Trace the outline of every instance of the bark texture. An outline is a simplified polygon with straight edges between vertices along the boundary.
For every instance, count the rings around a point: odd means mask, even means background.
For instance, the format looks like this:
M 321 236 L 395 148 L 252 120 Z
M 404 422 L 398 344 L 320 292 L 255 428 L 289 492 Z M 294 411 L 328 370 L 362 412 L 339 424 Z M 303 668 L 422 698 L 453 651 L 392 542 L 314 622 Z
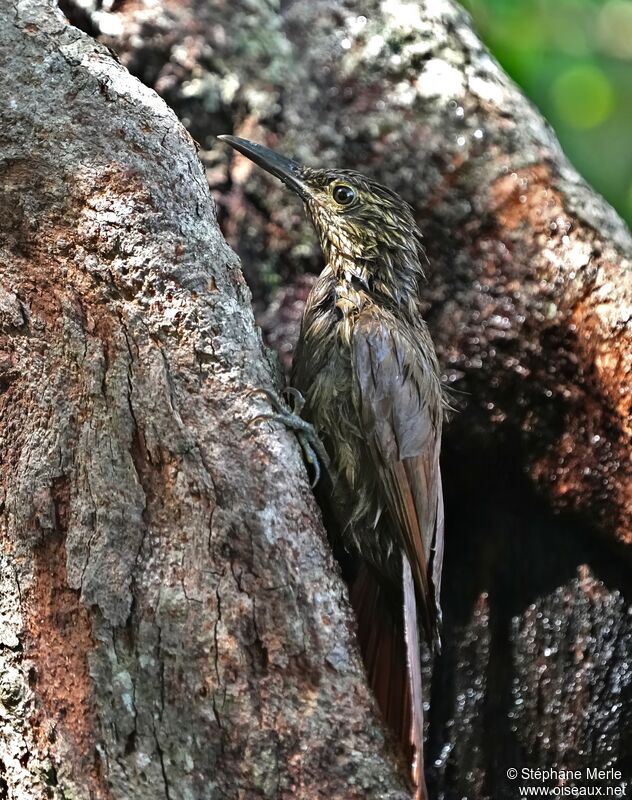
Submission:
M 282 797 L 407 798 L 403 773 L 382 733 L 351 635 L 343 588 L 323 537 L 318 514 L 295 441 L 282 428 L 246 426 L 261 404 L 247 394 L 252 386 L 272 386 L 274 376 L 254 324 L 249 294 L 236 258 L 219 233 L 214 205 L 191 138 L 162 100 L 132 77 L 106 49 L 72 27 L 52 5 L 18 1 L 0 9 L 2 72 L 0 267 L 0 797 L 11 800 L 112 798 L 116 800 Z
M 632 694 L 630 586 L 631 499 L 630 460 L 632 241 L 622 221 L 571 169 L 546 124 L 489 56 L 473 32 L 467 14 L 447 0 L 253 0 L 102 4 L 63 2 L 71 20 L 118 51 L 123 64 L 166 98 L 198 141 L 226 235 L 238 251 L 260 309 L 263 328 L 287 364 L 310 276 L 322 264 L 316 239 L 296 200 L 245 161 L 236 160 L 213 136 L 231 132 L 266 143 L 313 166 L 337 165 L 356 168 L 391 186 L 412 203 L 425 236 L 430 263 L 426 313 L 457 408 L 446 431 L 443 462 L 446 497 L 446 562 L 443 588 L 444 654 L 435 662 L 427 760 L 432 765 L 431 790 L 446 798 L 514 798 L 518 787 L 506 774 L 509 767 L 617 768 L 632 781 Z M 228 425 L 227 436 L 240 444 L 234 461 L 254 457 Z M 284 644 L 289 633 L 273 623 L 269 633 Z M 281 516 L 293 507 L 286 495 L 274 513 Z M 321 776 L 330 795 L 330 770 L 326 761 Z M 267 451 L 272 470 L 278 450 Z
M 578 510 L 608 535 L 627 542 L 632 534 L 632 492 L 629 468 L 632 366 L 630 331 L 632 242 L 623 221 L 574 173 L 542 118 L 501 71 L 473 33 L 467 13 L 447 0 L 293 0 L 289 2 L 167 2 L 158 9 L 144 6 L 93 13 L 92 25 L 136 74 L 162 92 L 202 144 L 212 185 L 225 186 L 226 233 L 240 254 L 255 294 L 295 271 L 320 265 L 318 246 L 298 203 L 245 161 L 237 160 L 226 175 L 223 162 L 232 156 L 216 146 L 215 133 L 229 129 L 284 150 L 311 165 L 352 165 L 387 183 L 415 205 L 432 267 L 427 293 L 429 317 L 451 386 L 469 394 L 467 427 L 475 415 L 478 429 L 496 436 L 510 428 L 519 433 L 530 475 L 558 508 Z

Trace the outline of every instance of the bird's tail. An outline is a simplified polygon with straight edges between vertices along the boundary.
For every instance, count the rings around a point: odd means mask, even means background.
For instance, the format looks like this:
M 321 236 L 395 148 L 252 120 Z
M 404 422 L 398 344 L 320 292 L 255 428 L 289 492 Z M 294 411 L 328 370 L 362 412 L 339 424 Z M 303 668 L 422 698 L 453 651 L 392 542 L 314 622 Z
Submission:
M 404 622 L 404 631 L 406 644 L 407 664 L 407 674 L 410 698 L 411 720 L 409 736 L 411 745 L 414 751 L 412 771 L 414 783 L 416 787 L 415 800 L 426 800 L 427 796 L 424 773 L 423 746 L 424 721 L 423 712 L 422 679 L 419 633 L 415 590 L 410 565 L 406 555 L 402 551 L 402 567 Z
M 423 763 L 423 724 L 422 679 L 417 614 L 413 581 L 408 560 L 403 555 L 403 609 L 395 607 L 384 587 L 366 564 L 362 563 L 351 585 L 351 600 L 358 623 L 358 638 L 369 681 L 386 722 L 400 742 L 407 763 L 411 765 L 411 775 L 415 788 L 414 800 L 427 800 Z

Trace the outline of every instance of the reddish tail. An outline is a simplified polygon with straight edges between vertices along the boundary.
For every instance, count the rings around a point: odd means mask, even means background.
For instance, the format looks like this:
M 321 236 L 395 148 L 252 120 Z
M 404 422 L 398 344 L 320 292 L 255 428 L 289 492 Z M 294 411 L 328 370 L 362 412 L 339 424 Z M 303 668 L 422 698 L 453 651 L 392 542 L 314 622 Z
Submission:
M 400 742 L 406 759 L 411 766 L 411 774 L 415 789 L 414 800 L 427 800 L 427 792 L 424 780 L 422 678 L 417 614 L 413 581 L 409 564 L 403 556 L 403 611 L 394 607 L 384 588 L 365 564 L 361 566 L 351 588 L 351 600 L 358 622 L 358 638 L 370 685 L 375 695 L 385 720 Z

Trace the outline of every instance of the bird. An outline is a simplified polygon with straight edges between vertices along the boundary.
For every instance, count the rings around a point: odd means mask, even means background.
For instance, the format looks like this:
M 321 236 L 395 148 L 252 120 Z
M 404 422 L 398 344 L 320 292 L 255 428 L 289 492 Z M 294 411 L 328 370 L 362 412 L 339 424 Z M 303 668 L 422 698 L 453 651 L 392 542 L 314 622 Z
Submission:
M 440 590 L 444 543 L 444 515 L 440 463 L 441 432 L 447 406 L 435 349 L 421 310 L 421 289 L 426 261 L 421 234 L 410 205 L 392 190 L 351 169 L 309 168 L 260 144 L 229 134 L 218 137 L 282 182 L 301 199 L 319 237 L 326 264 L 312 288 L 305 305 L 290 378 L 293 393 L 300 398 L 300 420 L 294 412 L 284 413 L 284 420 L 301 432 L 310 461 L 324 460 L 328 477 L 317 484 L 319 499 L 332 546 L 342 568 L 357 621 L 358 639 L 369 682 L 388 725 L 400 742 L 408 762 L 415 800 L 428 798 L 423 763 L 423 707 L 420 632 L 431 650 L 440 650 Z

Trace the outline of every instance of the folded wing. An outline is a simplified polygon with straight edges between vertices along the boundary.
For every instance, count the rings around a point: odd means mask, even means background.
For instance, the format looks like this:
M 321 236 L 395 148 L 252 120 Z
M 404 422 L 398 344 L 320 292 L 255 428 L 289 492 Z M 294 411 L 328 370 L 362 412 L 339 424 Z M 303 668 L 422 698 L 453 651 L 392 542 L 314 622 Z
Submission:
M 438 600 L 443 548 L 443 511 L 439 457 L 442 413 L 441 396 L 433 370 L 424 370 L 426 361 L 418 343 L 388 325 L 387 318 L 377 312 L 365 312 L 355 324 L 352 356 L 355 378 L 354 397 L 363 432 L 378 479 L 379 489 L 392 523 L 391 533 L 408 559 L 417 596 L 419 615 L 429 643 L 438 639 Z

